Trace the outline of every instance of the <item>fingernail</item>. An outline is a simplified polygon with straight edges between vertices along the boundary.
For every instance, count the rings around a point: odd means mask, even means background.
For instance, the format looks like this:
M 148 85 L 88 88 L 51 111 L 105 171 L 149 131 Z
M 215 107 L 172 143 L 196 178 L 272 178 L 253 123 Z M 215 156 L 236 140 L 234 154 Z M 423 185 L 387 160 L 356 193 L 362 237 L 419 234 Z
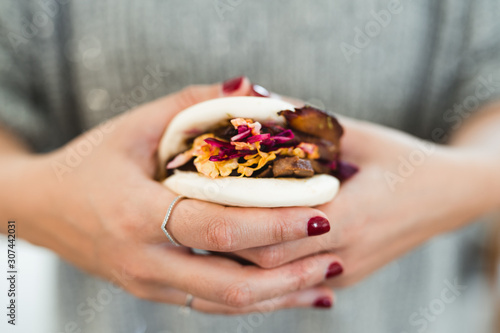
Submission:
M 330 264 L 327 270 L 325 278 L 327 279 L 332 278 L 339 275 L 343 272 L 343 268 L 342 267 L 339 263 L 335 262 L 331 264 Z
M 269 97 L 270 95 L 269 91 L 263 87 L 259 85 L 254 84 L 252 87 L 252 93 L 251 91 L 252 96 L 263 97 Z
M 332 300 L 328 297 L 319 297 L 313 304 L 313 306 L 317 308 L 331 308 L 332 306 Z
M 234 92 L 240 88 L 242 83 L 244 79 L 244 76 L 240 76 L 232 79 L 230 79 L 224 82 L 222 88 L 224 94 L 229 94 Z
M 320 235 L 326 233 L 330 230 L 330 225 L 328 220 L 320 216 L 316 216 L 316 217 L 311 218 L 308 223 L 308 236 L 313 236 Z

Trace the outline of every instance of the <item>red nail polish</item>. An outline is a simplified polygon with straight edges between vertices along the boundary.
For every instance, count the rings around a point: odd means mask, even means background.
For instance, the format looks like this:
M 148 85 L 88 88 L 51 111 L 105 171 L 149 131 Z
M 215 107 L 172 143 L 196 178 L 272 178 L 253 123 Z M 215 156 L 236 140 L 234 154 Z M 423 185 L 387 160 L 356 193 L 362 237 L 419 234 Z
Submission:
M 240 76 L 232 79 L 230 79 L 224 82 L 222 88 L 224 94 L 229 94 L 234 92 L 240 88 L 244 78 L 244 76 Z
M 330 230 L 330 225 L 328 220 L 320 216 L 318 216 L 311 218 L 308 222 L 308 227 L 307 225 L 308 232 L 308 236 L 313 236 L 320 235 L 326 233 Z
M 332 300 L 328 297 L 319 297 L 313 304 L 313 306 L 317 308 L 331 308 L 332 306 Z
M 326 279 L 331 278 L 332 278 L 339 275 L 343 272 L 343 268 L 342 267 L 339 263 L 335 262 L 331 264 L 330 264 L 327 270 L 326 275 Z
M 259 85 L 254 84 L 252 87 L 252 91 L 251 92 L 252 96 L 263 97 L 269 97 L 270 95 L 270 94 L 267 89 Z

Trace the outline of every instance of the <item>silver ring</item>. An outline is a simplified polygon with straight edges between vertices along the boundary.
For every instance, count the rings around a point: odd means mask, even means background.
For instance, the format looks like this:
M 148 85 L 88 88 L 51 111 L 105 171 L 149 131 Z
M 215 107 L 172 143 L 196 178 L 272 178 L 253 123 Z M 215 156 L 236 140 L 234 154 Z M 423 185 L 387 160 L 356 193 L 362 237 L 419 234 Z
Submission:
M 186 298 L 184 306 L 181 307 L 180 311 L 185 315 L 189 314 L 191 309 L 192 303 L 194 299 L 194 297 L 193 295 L 188 293 L 186 296 Z
M 168 232 L 166 228 L 169 219 L 173 209 L 176 203 L 182 199 L 186 198 L 185 197 L 181 195 L 179 195 L 172 201 L 163 221 L 161 228 L 171 243 L 176 246 L 181 246 Z

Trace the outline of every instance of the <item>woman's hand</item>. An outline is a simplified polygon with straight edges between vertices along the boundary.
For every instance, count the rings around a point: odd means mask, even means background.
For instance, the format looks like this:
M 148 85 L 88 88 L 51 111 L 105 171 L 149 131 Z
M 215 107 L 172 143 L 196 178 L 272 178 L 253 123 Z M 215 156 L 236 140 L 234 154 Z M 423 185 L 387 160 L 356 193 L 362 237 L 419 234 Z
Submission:
M 176 248 L 170 244 L 160 228 L 167 209 L 176 196 L 153 179 L 157 166 L 156 149 L 166 126 L 176 113 L 193 104 L 221 96 L 223 90 L 220 85 L 189 87 L 180 92 L 142 106 L 83 134 L 57 151 L 41 156 L 26 155 L 21 159 L 12 159 L 7 185 L 14 197 L 0 206 L 24 226 L 19 233 L 29 241 L 49 248 L 81 269 L 119 284 L 134 295 L 150 300 L 183 305 L 188 292 L 194 295 L 193 308 L 211 313 L 238 313 L 275 310 L 287 307 L 303 307 L 331 305 L 333 294 L 327 287 L 313 287 L 324 281 L 330 265 L 338 261 L 337 255 L 329 253 L 311 257 L 268 270 L 253 266 L 245 266 L 224 257 L 194 255 L 186 247 Z M 229 252 L 306 238 L 310 235 L 328 231 L 328 228 L 319 229 L 309 220 L 323 218 L 323 224 L 327 224 L 324 212 L 312 208 L 254 209 L 230 208 L 185 198 L 176 206 L 168 226 L 170 233 L 183 245 L 201 249 Z M 230 95 L 251 95 L 251 84 L 245 79 Z M 116 280 L 115 275 L 125 275 L 127 279 Z
M 340 258 L 344 269 L 343 274 L 329 281 L 331 286 L 344 286 L 352 284 L 435 235 L 462 226 L 493 207 L 497 196 L 493 195 L 491 182 L 495 173 L 494 164 L 487 161 L 488 154 L 456 147 L 445 147 L 422 141 L 397 131 L 371 124 L 342 118 L 341 122 L 345 128 L 345 135 L 342 139 L 342 159 L 359 166 L 360 170 L 354 177 L 342 184 L 337 196 L 332 202 L 316 207 L 325 213 L 332 225 L 332 230 L 322 236 L 236 252 L 241 256 L 263 267 L 277 267 L 285 263 L 317 253 L 336 253 Z

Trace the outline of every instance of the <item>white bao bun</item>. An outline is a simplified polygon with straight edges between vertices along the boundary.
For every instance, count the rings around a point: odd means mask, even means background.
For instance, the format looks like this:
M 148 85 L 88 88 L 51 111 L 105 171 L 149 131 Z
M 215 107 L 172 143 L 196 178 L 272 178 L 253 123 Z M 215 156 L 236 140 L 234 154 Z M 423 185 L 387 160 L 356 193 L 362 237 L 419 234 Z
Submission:
M 325 203 L 333 199 L 339 189 L 339 181 L 333 176 L 322 174 L 307 178 L 256 178 L 224 177 L 213 179 L 196 172 L 189 172 L 176 170 L 173 175 L 164 180 L 163 184 L 177 194 L 192 198 L 230 206 L 259 207 L 314 206 Z M 278 116 L 277 112 L 283 110 L 294 110 L 293 105 L 276 99 L 257 97 L 226 97 L 207 101 L 190 107 L 176 115 L 167 128 L 159 146 L 159 167 L 164 169 L 167 160 L 188 148 L 185 144 L 186 139 L 195 135 L 201 134 L 210 127 L 226 119 L 239 117 L 252 119 L 258 121 L 272 120 L 283 122 L 282 117 Z

